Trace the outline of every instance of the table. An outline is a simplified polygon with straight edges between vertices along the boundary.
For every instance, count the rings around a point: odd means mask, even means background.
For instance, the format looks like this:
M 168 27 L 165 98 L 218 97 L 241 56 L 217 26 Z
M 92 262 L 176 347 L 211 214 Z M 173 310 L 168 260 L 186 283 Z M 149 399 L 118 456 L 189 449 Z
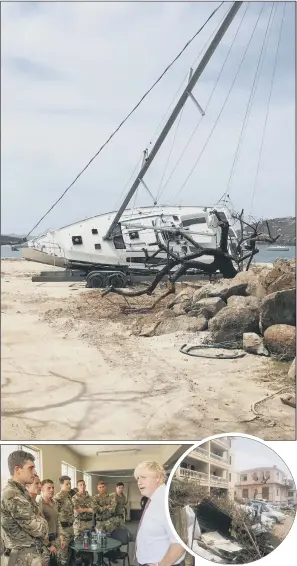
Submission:
M 106 544 L 102 545 L 98 541 L 96 551 L 89 545 L 89 549 L 85 549 L 83 546 L 83 541 L 79 540 L 74 542 L 69 545 L 71 549 L 77 552 L 82 553 L 93 554 L 92 563 L 93 566 L 103 566 L 103 556 L 108 552 L 115 549 L 119 548 L 123 543 L 111 537 L 106 537 Z

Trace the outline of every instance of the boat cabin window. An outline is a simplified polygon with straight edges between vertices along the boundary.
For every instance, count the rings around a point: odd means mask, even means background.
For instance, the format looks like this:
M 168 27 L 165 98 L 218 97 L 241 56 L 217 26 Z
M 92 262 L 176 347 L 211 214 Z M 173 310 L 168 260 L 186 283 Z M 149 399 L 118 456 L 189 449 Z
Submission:
M 92 228 L 92 233 L 93 235 L 98 234 L 98 230 L 96 228 Z
M 187 227 L 191 225 L 198 224 L 205 224 L 206 222 L 206 218 L 204 217 L 194 217 L 196 218 L 192 218 L 182 219 L 182 221 L 183 227 Z
M 100 250 L 101 248 L 101 244 L 99 243 L 95 243 L 94 247 L 95 247 L 96 250 Z
M 80 236 L 72 236 L 72 241 L 73 245 L 82 245 L 83 241 L 82 242 L 82 237 Z
M 113 235 L 113 239 L 114 245 L 116 249 L 124 249 L 126 248 L 124 240 L 122 234 L 121 226 L 119 223 L 115 228 L 114 234 Z
M 139 232 L 137 231 L 132 231 L 134 232 L 129 232 L 129 238 L 132 240 L 139 239 Z

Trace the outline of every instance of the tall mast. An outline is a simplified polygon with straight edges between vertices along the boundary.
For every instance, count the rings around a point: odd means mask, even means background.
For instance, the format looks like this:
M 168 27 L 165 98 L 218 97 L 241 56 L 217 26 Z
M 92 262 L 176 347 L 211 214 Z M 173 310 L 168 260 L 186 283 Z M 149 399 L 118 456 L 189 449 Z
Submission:
M 216 49 L 240 8 L 243 2 L 241 1 L 235 1 L 229 11 L 195 71 L 192 75 L 186 87 L 177 103 L 151 151 L 148 158 L 144 163 L 138 175 L 125 198 L 109 228 L 104 238 L 106 240 L 110 239 L 117 224 L 148 169 L 158 152 L 185 103 L 187 99 Z

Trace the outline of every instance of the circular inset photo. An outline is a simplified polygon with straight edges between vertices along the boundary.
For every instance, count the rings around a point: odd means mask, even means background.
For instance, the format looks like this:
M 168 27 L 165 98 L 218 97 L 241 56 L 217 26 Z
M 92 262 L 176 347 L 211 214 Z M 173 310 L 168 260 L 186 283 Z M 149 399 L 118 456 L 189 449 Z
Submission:
M 168 482 L 168 503 L 169 513 L 174 529 L 185 547 L 192 555 L 202 557 L 212 562 L 227 564 L 241 564 L 254 562 L 270 554 L 286 537 L 294 521 L 297 507 L 297 495 L 295 482 L 290 471 L 282 459 L 269 447 L 262 442 L 251 438 L 240 436 L 214 437 L 188 450 L 174 467 Z

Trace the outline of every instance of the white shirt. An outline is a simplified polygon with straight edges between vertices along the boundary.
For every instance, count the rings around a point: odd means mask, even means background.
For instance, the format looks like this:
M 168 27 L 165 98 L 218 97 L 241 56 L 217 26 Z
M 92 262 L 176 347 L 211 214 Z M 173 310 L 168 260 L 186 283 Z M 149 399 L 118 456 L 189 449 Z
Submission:
M 136 543 L 136 557 L 139 564 L 148 564 L 160 562 L 167 552 L 171 544 L 180 544 L 166 516 L 165 508 L 166 494 L 166 487 L 163 483 L 153 494 L 149 505 L 145 511 L 137 534 Z M 183 560 L 186 552 L 174 563 L 177 564 Z

